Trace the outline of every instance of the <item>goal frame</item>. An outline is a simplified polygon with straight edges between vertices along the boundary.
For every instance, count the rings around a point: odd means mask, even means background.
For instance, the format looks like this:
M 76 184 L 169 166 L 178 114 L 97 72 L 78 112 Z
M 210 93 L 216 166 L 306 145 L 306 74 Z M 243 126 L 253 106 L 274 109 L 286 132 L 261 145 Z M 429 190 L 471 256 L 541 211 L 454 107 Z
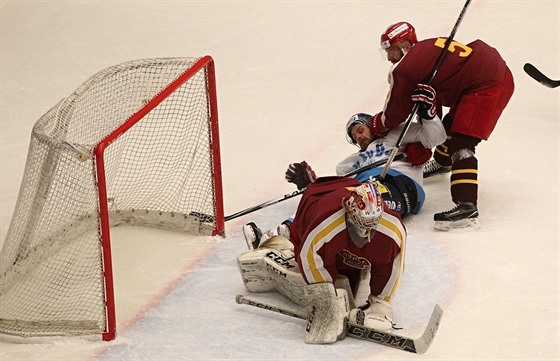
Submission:
M 114 286 L 112 263 L 109 210 L 105 172 L 104 152 L 107 147 L 138 122 L 169 95 L 192 77 L 196 72 L 206 68 L 207 84 L 207 89 L 209 97 L 210 141 L 219 142 L 216 82 L 214 61 L 212 57 L 207 55 L 198 60 L 194 65 L 169 85 L 119 127 L 109 134 L 93 148 L 95 162 L 99 199 L 100 233 L 102 241 L 102 259 L 105 281 L 105 304 L 107 316 L 107 327 L 101 338 L 106 341 L 113 340 L 116 336 L 116 316 Z M 211 147 L 213 159 L 212 166 L 212 178 L 214 185 L 216 203 L 215 207 L 216 213 L 215 222 L 216 226 L 212 234 L 224 236 L 224 219 L 220 153 L 219 146 Z
M 0 250 L 0 341 L 19 343 L 39 343 L 68 338 L 110 341 L 117 337 L 117 323 L 114 272 L 111 238 L 112 228 L 123 225 L 148 227 L 207 237 L 225 235 L 215 67 L 213 58 L 208 55 L 200 57 L 154 58 L 133 60 L 103 69 L 89 78 L 69 96 L 62 99 L 34 124 L 22 182 L 8 232 Z

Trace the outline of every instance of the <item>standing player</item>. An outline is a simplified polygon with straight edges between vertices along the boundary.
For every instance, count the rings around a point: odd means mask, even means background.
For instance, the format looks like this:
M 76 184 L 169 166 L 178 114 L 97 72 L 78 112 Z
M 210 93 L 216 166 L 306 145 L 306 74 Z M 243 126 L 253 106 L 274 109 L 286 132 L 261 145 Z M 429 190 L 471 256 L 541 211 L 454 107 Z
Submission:
M 431 85 L 422 84 L 430 79 L 435 64 L 445 45 L 446 38 L 434 38 L 418 41 L 414 27 L 406 22 L 399 22 L 388 27 L 381 37 L 381 48 L 386 52 L 387 60 L 393 64 L 389 76 L 390 90 L 382 113 L 378 118 L 373 129 L 374 133 L 381 134 L 387 129 L 394 128 L 406 120 L 414 105 L 410 95 L 416 88 L 422 89 L 425 97 L 435 99 L 436 92 L 439 105 L 450 108 L 443 120 L 448 136 L 447 140 L 435 149 L 434 159 L 425 167 L 424 177 L 451 171 L 451 197 L 456 206 L 450 210 L 434 214 L 437 229 L 444 230 L 461 227 L 478 227 L 478 210 L 477 206 L 478 194 L 478 162 L 475 156 L 475 148 L 481 141 L 488 139 L 514 91 L 514 82 L 511 72 L 497 50 L 480 40 L 476 40 L 466 45 L 452 41 Z M 419 106 L 419 114 L 428 111 L 427 107 Z

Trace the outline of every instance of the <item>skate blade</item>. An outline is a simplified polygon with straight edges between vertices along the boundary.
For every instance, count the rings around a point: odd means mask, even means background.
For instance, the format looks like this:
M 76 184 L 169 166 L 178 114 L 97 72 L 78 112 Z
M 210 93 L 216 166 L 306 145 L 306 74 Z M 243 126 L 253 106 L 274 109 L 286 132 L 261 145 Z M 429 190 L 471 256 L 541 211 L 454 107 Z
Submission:
M 469 229 L 475 230 L 481 228 L 477 218 L 469 218 L 465 219 L 456 221 L 436 221 L 434 225 L 434 229 L 441 231 L 464 230 L 471 230 Z

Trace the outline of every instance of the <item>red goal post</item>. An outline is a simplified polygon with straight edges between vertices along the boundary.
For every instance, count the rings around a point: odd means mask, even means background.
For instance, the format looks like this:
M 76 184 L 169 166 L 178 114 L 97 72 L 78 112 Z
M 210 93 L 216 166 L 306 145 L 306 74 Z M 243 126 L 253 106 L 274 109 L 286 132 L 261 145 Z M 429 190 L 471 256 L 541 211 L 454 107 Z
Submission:
M 53 336 L 100 336 L 105 340 L 113 340 L 116 334 L 116 323 L 110 235 L 110 228 L 119 225 L 147 226 L 205 236 L 225 235 L 214 61 L 209 55 L 199 58 L 161 58 L 136 60 L 111 67 L 97 73 L 38 120 L 33 129 L 28 157 L 17 203 L 0 256 L 0 337 L 13 342 Z

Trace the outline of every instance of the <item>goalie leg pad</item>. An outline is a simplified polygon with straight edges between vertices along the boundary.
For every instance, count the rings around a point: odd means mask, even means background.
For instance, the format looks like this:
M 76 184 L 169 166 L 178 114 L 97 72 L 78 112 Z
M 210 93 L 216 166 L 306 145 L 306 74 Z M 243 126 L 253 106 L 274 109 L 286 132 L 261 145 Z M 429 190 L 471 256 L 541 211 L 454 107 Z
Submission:
M 243 253 L 236 258 L 243 282 L 249 292 L 271 292 L 276 290 L 272 277 L 275 273 L 272 272 L 264 261 L 265 257 L 276 261 L 278 265 L 283 267 L 279 272 L 281 273 L 293 268 L 297 268 L 297 264 L 293 258 L 293 246 L 285 237 L 274 236 L 265 240 L 258 249 L 252 249 Z M 304 284 L 302 278 L 302 283 L 301 288 Z
M 318 344 L 333 343 L 345 337 L 345 325 L 349 309 L 347 295 L 345 289 L 340 289 L 336 290 L 333 284 L 325 282 L 325 283 L 310 284 L 305 286 L 304 290 L 306 302 L 307 322 L 305 336 L 305 342 L 311 344 Z
M 349 305 L 349 309 L 352 309 L 356 307 L 352 289 L 348 277 L 339 274 L 335 281 L 335 286 L 338 292 L 338 289 L 344 289 L 346 292 L 346 297 L 348 300 Z
M 255 250 L 250 250 L 243 253 L 237 257 L 237 263 L 245 286 L 249 292 L 270 292 L 275 291 L 275 287 L 272 281 L 271 274 L 267 268 L 264 258 L 265 258 L 270 249 L 259 249 Z
M 271 281 L 274 287 L 277 291 L 297 304 L 304 306 L 305 302 L 304 288 L 306 284 L 293 257 L 293 252 L 289 251 L 282 252 L 278 250 L 269 250 L 264 259 L 264 262 L 268 270 Z

